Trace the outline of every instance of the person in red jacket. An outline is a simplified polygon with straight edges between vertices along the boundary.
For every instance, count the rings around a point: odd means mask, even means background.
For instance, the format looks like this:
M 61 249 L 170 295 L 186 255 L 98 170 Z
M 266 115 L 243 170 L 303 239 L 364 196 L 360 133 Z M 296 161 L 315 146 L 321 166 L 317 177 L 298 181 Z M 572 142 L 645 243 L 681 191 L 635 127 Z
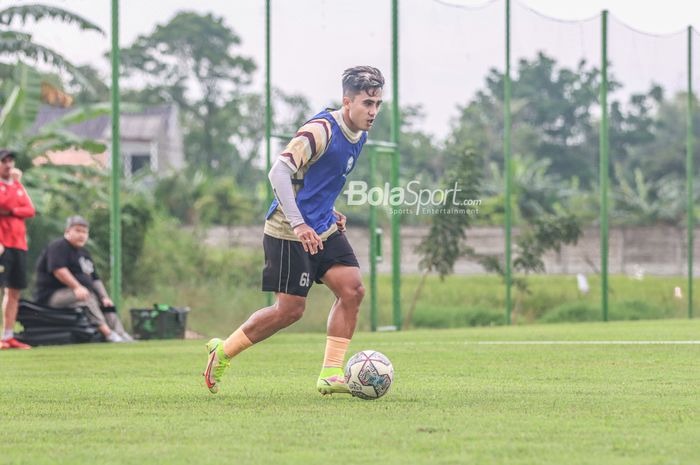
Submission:
M 27 287 L 27 245 L 25 219 L 35 216 L 35 209 L 29 196 L 20 181 L 21 172 L 15 168 L 15 153 L 9 150 L 2 149 L 0 153 L 0 243 L 4 250 L 0 259 L 0 286 L 4 288 L 4 293 L 2 303 L 4 330 L 0 344 L 0 349 L 28 349 L 32 347 L 15 340 L 13 330 L 17 315 L 21 290 Z

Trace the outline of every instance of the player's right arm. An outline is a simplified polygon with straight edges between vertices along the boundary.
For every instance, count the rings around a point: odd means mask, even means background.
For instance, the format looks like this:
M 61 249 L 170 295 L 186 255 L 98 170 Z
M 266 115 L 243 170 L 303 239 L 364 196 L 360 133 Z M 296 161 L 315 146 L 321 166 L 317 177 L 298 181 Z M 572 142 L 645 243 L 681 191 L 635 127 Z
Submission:
M 272 186 L 273 191 L 282 211 L 292 227 L 295 234 L 301 242 L 305 251 L 313 254 L 317 253 L 318 248 L 323 248 L 322 242 L 316 232 L 306 224 L 296 202 L 291 177 L 294 173 L 285 163 L 278 159 L 270 170 L 268 177 Z
M 291 180 L 292 176 L 305 166 L 316 160 L 325 153 L 329 141 L 331 128 L 329 122 L 323 119 L 317 119 L 310 121 L 300 128 L 272 167 L 268 176 L 274 193 L 282 211 L 292 227 L 295 234 L 301 242 L 305 251 L 315 254 L 319 249 L 323 249 L 322 241 L 316 232 L 306 224 L 296 202 L 296 198 Z

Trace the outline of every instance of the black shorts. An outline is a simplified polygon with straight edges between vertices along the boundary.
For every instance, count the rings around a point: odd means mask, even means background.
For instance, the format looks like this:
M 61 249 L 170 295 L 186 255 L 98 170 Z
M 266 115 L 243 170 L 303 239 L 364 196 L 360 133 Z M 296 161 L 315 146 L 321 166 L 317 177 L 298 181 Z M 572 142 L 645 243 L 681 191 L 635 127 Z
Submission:
M 2 267 L 0 273 L 0 287 L 14 289 L 25 289 L 27 286 L 27 252 L 23 250 L 12 248 L 6 248 L 0 259 L 0 266 Z
M 342 232 L 336 231 L 323 242 L 324 248 L 313 255 L 305 251 L 301 242 L 297 241 L 279 239 L 265 234 L 263 242 L 265 261 L 265 265 L 262 275 L 262 290 L 306 297 L 313 282 L 322 283 L 321 278 L 333 265 L 339 264 L 359 268 L 359 264 L 353 250 L 346 237 Z

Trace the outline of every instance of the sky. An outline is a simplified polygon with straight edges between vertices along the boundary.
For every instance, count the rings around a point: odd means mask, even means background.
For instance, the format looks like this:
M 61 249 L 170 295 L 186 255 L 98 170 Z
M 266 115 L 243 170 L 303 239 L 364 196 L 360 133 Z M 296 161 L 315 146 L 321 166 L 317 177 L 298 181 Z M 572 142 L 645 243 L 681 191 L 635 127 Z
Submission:
M 512 0 L 512 65 L 515 70 L 519 58 L 532 58 L 541 49 L 563 65 L 573 67 L 583 58 L 596 67 L 600 60 L 600 21 L 595 17 L 606 7 L 612 16 L 609 27 L 611 72 L 626 85 L 624 92 L 644 91 L 654 81 L 671 90 L 683 90 L 686 73 L 685 28 L 690 24 L 700 31 L 700 2 L 669 0 L 663 2 L 648 0 Z M 400 0 L 400 61 L 399 90 L 401 104 L 419 104 L 424 110 L 423 129 L 439 136 L 445 135 L 459 105 L 466 104 L 476 90 L 480 89 L 490 68 L 504 69 L 504 0 L 487 2 L 464 0 Z M 339 79 L 344 68 L 358 64 L 371 64 L 382 69 L 389 82 L 384 95 L 391 96 L 391 24 L 389 0 L 272 0 L 272 84 L 286 91 L 306 94 L 315 110 L 320 109 L 339 99 Z M 234 52 L 252 57 L 259 65 L 252 90 L 261 91 L 263 86 L 265 0 L 120 0 L 120 44 L 128 47 L 140 34 L 147 34 L 182 10 L 219 14 L 241 37 L 243 43 Z M 74 27 L 50 21 L 25 24 L 22 29 L 32 34 L 37 42 L 50 46 L 77 64 L 91 63 L 108 76 L 110 64 L 103 56 L 110 46 L 110 0 L 39 0 L 79 13 L 102 27 L 107 33 L 81 32 Z M 0 7 L 37 1 L 0 1 Z M 696 34 L 696 50 L 700 51 L 700 35 Z M 695 61 L 700 65 L 700 52 Z

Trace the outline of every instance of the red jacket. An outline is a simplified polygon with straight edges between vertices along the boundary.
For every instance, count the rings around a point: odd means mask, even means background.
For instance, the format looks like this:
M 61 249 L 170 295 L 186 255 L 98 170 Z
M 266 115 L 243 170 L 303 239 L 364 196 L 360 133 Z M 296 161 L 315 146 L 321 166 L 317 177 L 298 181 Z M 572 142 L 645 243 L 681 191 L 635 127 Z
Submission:
M 0 180 L 0 210 L 11 212 L 9 215 L 5 215 L 0 212 L 0 243 L 7 248 L 14 248 L 27 251 L 27 246 L 25 219 L 35 216 L 35 209 L 29 196 L 21 183 L 16 180 L 9 184 Z

